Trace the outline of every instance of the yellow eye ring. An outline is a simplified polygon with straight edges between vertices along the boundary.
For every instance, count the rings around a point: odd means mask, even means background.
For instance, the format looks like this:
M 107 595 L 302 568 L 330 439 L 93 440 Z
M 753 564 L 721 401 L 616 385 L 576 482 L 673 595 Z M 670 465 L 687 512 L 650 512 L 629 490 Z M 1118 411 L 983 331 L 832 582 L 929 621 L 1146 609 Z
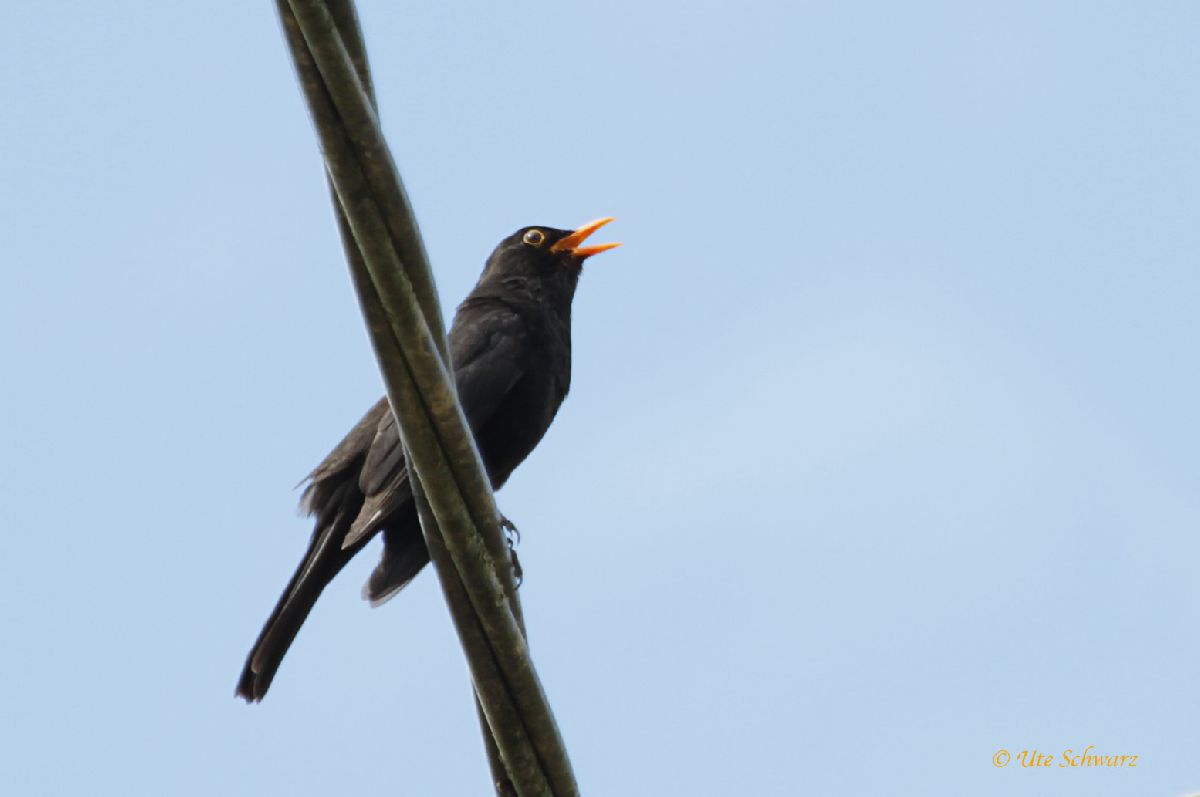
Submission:
M 541 230 L 533 229 L 526 232 L 523 237 L 523 243 L 534 246 L 540 246 L 545 242 L 546 238 L 545 234 Z

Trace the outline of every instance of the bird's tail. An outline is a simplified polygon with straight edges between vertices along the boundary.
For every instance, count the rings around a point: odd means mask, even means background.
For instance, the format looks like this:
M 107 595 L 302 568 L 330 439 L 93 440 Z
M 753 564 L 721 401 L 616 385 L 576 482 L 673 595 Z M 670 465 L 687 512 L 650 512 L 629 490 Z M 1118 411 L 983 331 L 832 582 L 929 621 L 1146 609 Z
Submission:
M 414 522 L 415 528 L 408 528 L 403 536 L 385 534 L 385 545 L 383 557 L 372 573 L 363 589 L 363 597 L 376 607 L 386 602 L 406 586 L 430 560 L 419 526 Z
M 339 508 L 331 517 L 319 517 L 307 552 L 263 627 L 247 658 L 235 693 L 249 702 L 259 702 L 264 697 L 286 653 L 322 591 L 359 550 L 368 543 L 370 535 L 344 550 L 340 543 L 358 509 L 335 500 L 329 503 Z

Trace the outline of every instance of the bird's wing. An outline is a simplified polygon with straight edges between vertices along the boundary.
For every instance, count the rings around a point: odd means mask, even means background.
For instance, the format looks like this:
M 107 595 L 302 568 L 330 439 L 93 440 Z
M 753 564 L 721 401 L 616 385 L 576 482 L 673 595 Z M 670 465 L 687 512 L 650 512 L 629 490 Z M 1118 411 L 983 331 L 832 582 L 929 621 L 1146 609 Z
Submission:
M 302 502 L 302 510 L 307 514 L 313 514 L 316 507 L 324 504 L 318 486 L 330 478 L 355 465 L 369 447 L 376 434 L 380 420 L 386 415 L 390 414 L 387 399 L 383 398 L 378 401 L 360 420 L 335 448 L 305 479 L 302 483 L 308 483 Z
M 528 369 L 532 349 L 528 326 L 514 309 L 498 302 L 469 300 L 461 307 L 450 337 L 451 357 L 455 367 L 456 389 L 467 420 L 475 433 L 487 423 Z
M 360 540 L 377 530 L 379 521 L 407 501 L 411 500 L 412 493 L 400 438 L 393 414 L 389 407 L 378 420 L 373 438 L 367 450 L 366 457 L 358 475 L 358 487 L 364 498 L 362 506 L 341 543 L 343 549 L 351 547 Z
M 478 430 L 490 418 L 525 371 L 524 352 L 528 351 L 525 326 L 516 312 L 504 306 L 490 304 L 477 310 L 466 306 L 451 335 L 451 356 L 455 366 L 455 380 L 460 402 L 472 430 Z M 399 434 L 393 414 L 388 410 L 380 418 L 358 478 L 359 487 L 365 498 L 362 508 L 341 544 L 343 548 L 348 548 L 375 531 L 380 520 L 411 499 L 412 493 Z

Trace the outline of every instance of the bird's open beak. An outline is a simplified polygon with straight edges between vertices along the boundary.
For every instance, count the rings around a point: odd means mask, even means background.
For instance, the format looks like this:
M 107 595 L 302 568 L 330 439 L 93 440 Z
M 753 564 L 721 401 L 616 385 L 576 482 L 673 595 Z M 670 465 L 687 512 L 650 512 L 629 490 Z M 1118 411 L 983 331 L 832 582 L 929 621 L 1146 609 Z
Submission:
M 605 251 L 618 247 L 621 243 L 611 243 L 586 246 L 579 245 L 597 230 L 613 221 L 614 217 L 605 217 L 588 223 L 581 226 L 551 246 L 550 251 L 555 253 L 565 251 L 582 260 Z

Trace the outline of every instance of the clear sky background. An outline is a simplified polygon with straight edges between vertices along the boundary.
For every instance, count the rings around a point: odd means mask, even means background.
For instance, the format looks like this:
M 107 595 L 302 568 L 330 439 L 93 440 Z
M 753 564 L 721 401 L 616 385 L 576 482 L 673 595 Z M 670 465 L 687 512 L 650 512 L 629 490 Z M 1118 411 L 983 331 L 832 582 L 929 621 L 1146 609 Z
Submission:
M 615 214 L 603 237 L 626 245 L 590 262 L 575 303 L 573 390 L 548 437 L 499 496 L 519 528 L 532 647 L 586 795 L 1180 795 L 1200 789 L 1200 536 L 1200 4 L 1193 2 L 672 2 L 415 4 L 371 1 L 361 7 L 386 130 L 419 216 L 447 309 L 468 292 L 494 243 L 526 223 L 564 227 Z M 242 659 L 304 549 L 311 524 L 296 516 L 297 483 L 382 392 L 341 256 L 314 138 L 270 3 L 61 3 L 13 4 L 0 27 L 0 382 L 0 640 L 0 792 L 15 795 L 485 795 L 488 777 L 462 657 L 431 571 L 379 611 L 358 598 L 378 550 L 372 546 L 323 596 L 262 705 L 249 707 L 232 697 Z M 1141 756 L 1132 771 L 996 770 L 995 751 L 1080 749 Z

